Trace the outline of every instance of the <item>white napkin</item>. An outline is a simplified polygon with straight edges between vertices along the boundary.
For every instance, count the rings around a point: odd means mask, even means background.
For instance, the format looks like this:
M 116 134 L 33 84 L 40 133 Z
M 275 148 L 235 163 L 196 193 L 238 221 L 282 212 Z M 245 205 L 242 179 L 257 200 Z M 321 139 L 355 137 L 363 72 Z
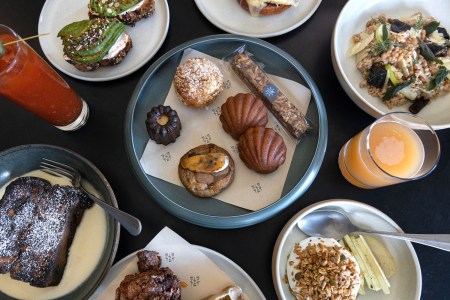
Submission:
M 181 295 L 182 299 L 193 300 L 203 299 L 213 294 L 217 294 L 227 287 L 235 284 L 221 269 L 204 254 L 166 226 L 154 238 L 145 248 L 146 250 L 157 251 L 161 257 L 163 267 L 169 267 L 180 280 L 184 286 L 181 290 Z M 137 262 L 138 260 L 135 254 L 128 264 L 124 265 L 120 270 L 115 270 L 113 279 L 110 273 L 105 280 L 107 284 L 101 292 L 94 294 L 95 299 L 114 299 L 116 290 L 126 275 L 138 273 Z
M 235 163 L 235 178 L 232 184 L 215 198 L 230 204 L 255 211 L 268 206 L 280 198 L 296 146 L 295 142 L 276 120 L 273 115 L 269 112 L 269 121 L 266 126 L 274 129 L 282 136 L 287 148 L 286 161 L 275 172 L 268 174 L 259 174 L 247 168 L 240 159 L 237 150 L 238 142 L 224 131 L 219 119 L 221 106 L 229 96 L 233 96 L 240 92 L 248 93 L 249 89 L 244 85 L 231 69 L 224 66 L 221 60 L 192 49 L 186 49 L 181 60 L 180 64 L 184 63 L 188 58 L 197 57 L 204 57 L 212 61 L 218 66 L 223 74 L 226 88 L 210 106 L 204 109 L 199 109 L 185 106 L 177 97 L 173 85 L 172 85 L 163 105 L 168 105 L 178 113 L 182 126 L 181 136 L 173 143 L 166 146 L 157 144 L 153 140 L 149 140 L 140 161 L 143 168 L 147 174 L 164 180 L 177 185 L 183 186 L 178 176 L 178 168 L 179 160 L 186 152 L 195 147 L 207 143 L 213 143 L 223 148 L 229 152 Z M 310 90 L 304 86 L 296 82 L 276 76 L 269 76 L 273 81 L 305 115 L 309 104 L 311 96 Z

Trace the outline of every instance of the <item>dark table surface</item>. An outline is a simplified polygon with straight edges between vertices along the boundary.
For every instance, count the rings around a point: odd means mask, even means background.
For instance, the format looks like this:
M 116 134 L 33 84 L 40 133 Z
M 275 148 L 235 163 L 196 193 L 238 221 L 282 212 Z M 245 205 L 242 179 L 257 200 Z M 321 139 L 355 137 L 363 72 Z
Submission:
M 161 48 L 148 63 L 131 75 L 114 81 L 96 83 L 78 80 L 61 73 L 61 76 L 89 103 L 91 115 L 87 125 L 75 132 L 68 133 L 60 131 L 3 98 L 0 99 L 0 150 L 26 144 L 42 143 L 62 146 L 77 152 L 95 164 L 110 182 L 122 209 L 135 215 L 142 220 L 143 229 L 141 234 L 135 238 L 122 229 L 116 261 L 143 247 L 166 225 L 190 242 L 218 251 L 240 265 L 254 280 L 268 299 L 277 299 L 272 280 L 271 261 L 275 242 L 282 228 L 292 216 L 305 207 L 319 201 L 329 199 L 351 199 L 363 202 L 378 208 L 392 218 L 407 233 L 445 233 L 450 231 L 449 205 L 450 177 L 450 130 L 438 131 L 442 149 L 441 159 L 434 172 L 423 180 L 372 190 L 362 190 L 347 183 L 341 175 L 337 163 L 338 152 L 346 141 L 371 122 L 373 118 L 358 108 L 342 89 L 333 70 L 330 53 L 330 45 L 333 27 L 340 11 L 345 4 L 345 0 L 323 1 L 314 15 L 302 26 L 284 35 L 265 39 L 292 55 L 310 74 L 321 92 L 327 111 L 329 129 L 328 144 L 324 160 L 317 177 L 306 193 L 281 213 L 264 222 L 245 228 L 226 230 L 205 228 L 188 223 L 173 216 L 159 206 L 144 190 L 134 175 L 127 158 L 124 141 L 124 129 L 125 113 L 130 97 L 136 85 L 149 66 L 159 57 L 181 43 L 208 35 L 224 33 L 208 21 L 197 8 L 194 1 L 182 0 L 170 0 L 169 4 L 170 12 L 170 25 L 167 37 Z M 450 272 L 446 269 L 450 264 L 450 255 L 446 252 L 414 244 L 421 265 L 423 280 L 422 299 L 447 299 L 450 292 Z M 0 23 L 10 26 L 23 37 L 37 34 L 37 25 L 44 0 L 2 1 L 0 12 Z M 35 39 L 28 42 L 37 52 L 43 56 L 39 41 Z

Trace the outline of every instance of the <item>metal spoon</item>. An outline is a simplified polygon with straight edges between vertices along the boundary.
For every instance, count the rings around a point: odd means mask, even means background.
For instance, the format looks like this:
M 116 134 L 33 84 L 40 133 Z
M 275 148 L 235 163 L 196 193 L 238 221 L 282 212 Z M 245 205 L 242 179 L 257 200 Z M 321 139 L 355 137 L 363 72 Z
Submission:
M 318 236 L 322 237 L 340 239 L 349 234 L 369 234 L 376 235 L 409 241 L 437 248 L 443 250 L 450 251 L 450 234 L 409 234 L 394 232 L 389 232 L 375 231 L 358 227 L 351 222 L 346 215 L 338 211 L 330 210 L 317 210 L 308 214 L 299 221 L 298 224 L 299 228 L 306 234 L 312 236 Z

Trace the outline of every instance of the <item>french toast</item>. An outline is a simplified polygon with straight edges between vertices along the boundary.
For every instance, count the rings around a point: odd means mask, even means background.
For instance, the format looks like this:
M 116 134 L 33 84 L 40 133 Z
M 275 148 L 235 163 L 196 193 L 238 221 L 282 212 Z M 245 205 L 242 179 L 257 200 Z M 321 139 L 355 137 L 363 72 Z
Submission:
M 52 185 L 47 180 L 36 177 L 20 177 L 12 182 L 6 187 L 4 195 L 0 201 L 0 234 L 2 238 L 0 244 L 0 273 L 10 273 L 11 278 L 29 283 L 33 286 L 40 287 L 46 287 L 58 285 L 62 278 L 67 261 L 69 250 L 85 209 L 90 207 L 94 204 L 81 190 L 68 186 Z

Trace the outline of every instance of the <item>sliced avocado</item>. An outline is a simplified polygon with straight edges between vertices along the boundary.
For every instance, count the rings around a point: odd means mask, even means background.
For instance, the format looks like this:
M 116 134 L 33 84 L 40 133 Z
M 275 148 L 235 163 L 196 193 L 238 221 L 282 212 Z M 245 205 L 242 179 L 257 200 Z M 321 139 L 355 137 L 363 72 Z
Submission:
M 90 0 L 90 8 L 101 16 L 110 17 L 115 17 L 120 14 L 129 9 L 137 4 L 143 0 Z
M 86 31 L 90 25 L 90 20 L 82 20 L 84 21 L 80 21 L 69 24 L 64 27 L 59 31 L 57 36 L 62 38 L 63 39 L 67 39 L 71 37 L 72 36 L 78 36 L 82 33 Z
M 86 20 L 75 22 L 65 26 L 57 35 L 63 39 L 64 53 L 72 60 L 83 63 L 93 63 L 101 61 L 125 30 L 126 26 L 116 19 L 98 18 L 90 20 Z

